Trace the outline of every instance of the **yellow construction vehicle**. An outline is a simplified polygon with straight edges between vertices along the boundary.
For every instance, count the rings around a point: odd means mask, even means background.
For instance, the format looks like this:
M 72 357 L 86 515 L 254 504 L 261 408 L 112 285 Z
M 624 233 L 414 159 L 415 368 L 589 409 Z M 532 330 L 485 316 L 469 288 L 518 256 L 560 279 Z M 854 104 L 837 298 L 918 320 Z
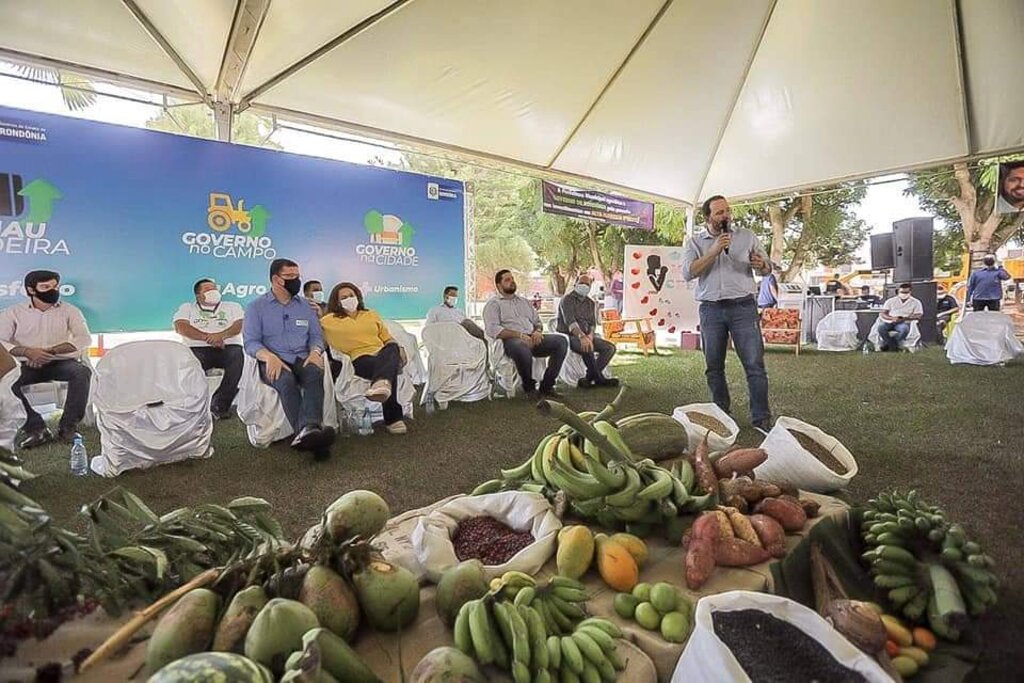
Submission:
M 247 233 L 251 230 L 251 221 L 249 212 L 244 209 L 244 199 L 239 199 L 236 209 L 230 195 L 225 193 L 209 193 L 208 224 L 210 228 L 216 231 L 227 231 L 234 223 L 240 232 Z

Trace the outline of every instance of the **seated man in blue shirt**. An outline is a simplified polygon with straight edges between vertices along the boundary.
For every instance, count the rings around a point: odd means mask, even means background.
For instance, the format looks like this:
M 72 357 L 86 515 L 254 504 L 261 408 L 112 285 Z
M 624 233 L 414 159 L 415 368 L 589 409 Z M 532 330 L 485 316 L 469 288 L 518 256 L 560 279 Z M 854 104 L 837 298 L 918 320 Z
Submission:
M 290 445 L 295 449 L 313 451 L 316 459 L 326 459 L 335 436 L 333 428 L 321 428 L 324 396 L 323 381 L 324 363 L 322 330 L 316 312 L 300 294 L 301 281 L 298 265 L 289 259 L 275 259 L 270 266 L 271 292 L 256 299 L 248 305 L 245 313 L 243 331 L 245 353 L 257 359 L 262 379 L 277 390 L 286 416 L 296 435 Z
M 972 272 L 968 281 L 967 301 L 971 303 L 974 311 L 988 310 L 999 311 L 1003 297 L 1002 282 L 1011 278 L 1010 274 L 1003 268 L 996 266 L 996 257 L 990 253 L 983 258 L 984 268 Z

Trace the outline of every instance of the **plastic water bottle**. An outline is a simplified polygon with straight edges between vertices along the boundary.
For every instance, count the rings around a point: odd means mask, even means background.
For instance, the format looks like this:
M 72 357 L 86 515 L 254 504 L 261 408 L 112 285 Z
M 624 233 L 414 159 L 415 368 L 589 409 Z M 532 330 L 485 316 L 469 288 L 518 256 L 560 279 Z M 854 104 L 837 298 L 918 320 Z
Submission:
M 368 406 L 363 412 L 359 422 L 358 433 L 361 436 L 367 436 L 373 434 L 372 420 Z
M 88 473 L 88 458 L 87 451 L 82 436 L 76 432 L 73 439 L 73 442 L 70 453 L 70 467 L 73 475 L 78 476 L 86 476 Z
M 428 392 L 426 399 L 425 410 L 428 415 L 432 414 L 436 411 L 437 407 L 435 396 L 434 392 Z
M 862 355 L 866 356 L 870 354 L 870 351 L 868 342 L 864 342 L 862 346 Z

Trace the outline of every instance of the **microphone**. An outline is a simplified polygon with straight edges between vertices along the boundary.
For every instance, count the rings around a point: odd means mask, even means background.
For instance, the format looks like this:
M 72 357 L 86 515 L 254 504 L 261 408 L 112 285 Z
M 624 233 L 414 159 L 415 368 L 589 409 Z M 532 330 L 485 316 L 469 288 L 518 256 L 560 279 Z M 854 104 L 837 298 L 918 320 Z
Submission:
M 721 229 L 723 233 L 730 233 L 730 225 L 728 220 L 724 220 L 721 224 Z M 724 248 L 724 252 L 727 256 L 729 253 L 729 247 Z

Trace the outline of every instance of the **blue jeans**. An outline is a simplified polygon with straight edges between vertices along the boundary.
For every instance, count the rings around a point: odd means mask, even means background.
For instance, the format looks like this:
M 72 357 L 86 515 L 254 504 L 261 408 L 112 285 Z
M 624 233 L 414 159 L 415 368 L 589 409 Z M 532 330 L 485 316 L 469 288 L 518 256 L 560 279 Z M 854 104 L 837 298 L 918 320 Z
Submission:
M 880 346 L 880 350 L 884 351 L 893 346 L 898 348 L 900 343 L 908 337 L 910 329 L 910 323 L 904 322 L 892 322 L 882 321 L 879 326 L 878 330 L 881 338 Z M 895 338 L 890 337 L 890 333 L 894 331 L 896 332 Z
M 320 426 L 322 421 L 324 396 L 323 381 L 323 370 L 314 364 L 304 365 L 306 358 L 297 358 L 293 363 L 284 363 L 288 369 L 283 370 L 276 381 L 270 383 L 266 376 L 265 363 L 259 363 L 261 377 L 263 381 L 273 386 L 278 393 L 286 416 L 295 433 L 307 426 Z
M 728 339 L 731 335 L 736 352 L 745 370 L 750 398 L 751 420 L 756 423 L 771 417 L 768 401 L 768 381 L 764 363 L 764 346 L 760 326 L 760 320 L 755 300 L 751 298 L 713 302 L 701 302 L 699 309 L 702 342 L 706 363 L 706 378 L 714 403 L 728 413 L 730 409 L 730 397 L 725 375 L 725 361 Z

